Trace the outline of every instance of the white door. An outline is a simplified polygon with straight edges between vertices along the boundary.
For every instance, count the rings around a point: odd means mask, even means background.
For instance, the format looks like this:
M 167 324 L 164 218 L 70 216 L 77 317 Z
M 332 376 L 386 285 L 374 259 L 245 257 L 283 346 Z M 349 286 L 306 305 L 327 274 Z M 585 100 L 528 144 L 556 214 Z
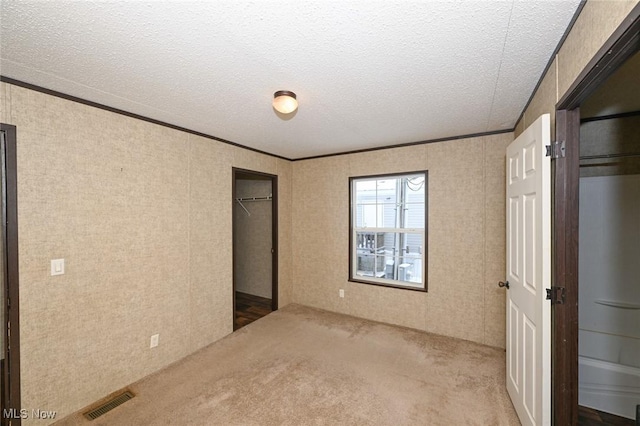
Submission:
M 545 145 L 550 145 L 550 114 L 544 114 L 533 123 L 507 148 L 506 167 L 507 209 L 506 213 L 507 227 L 507 278 L 509 285 L 507 292 L 506 321 L 507 336 L 506 373 L 507 388 L 522 425 L 551 425 L 551 417 L 550 302 L 546 300 L 546 288 L 550 288 L 551 276 L 550 226 L 551 222 L 551 191 L 550 158 L 545 156 Z

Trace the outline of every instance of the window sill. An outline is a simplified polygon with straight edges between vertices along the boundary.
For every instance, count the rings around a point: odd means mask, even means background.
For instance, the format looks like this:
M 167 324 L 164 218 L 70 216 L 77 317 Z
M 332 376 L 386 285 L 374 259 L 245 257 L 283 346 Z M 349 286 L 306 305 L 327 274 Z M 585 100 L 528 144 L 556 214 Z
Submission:
M 369 281 L 363 278 L 362 279 L 356 278 L 351 278 L 347 281 L 362 284 L 373 285 L 382 287 L 386 287 L 396 289 L 408 290 L 422 292 L 426 293 L 428 291 L 426 287 L 414 287 L 398 285 Z

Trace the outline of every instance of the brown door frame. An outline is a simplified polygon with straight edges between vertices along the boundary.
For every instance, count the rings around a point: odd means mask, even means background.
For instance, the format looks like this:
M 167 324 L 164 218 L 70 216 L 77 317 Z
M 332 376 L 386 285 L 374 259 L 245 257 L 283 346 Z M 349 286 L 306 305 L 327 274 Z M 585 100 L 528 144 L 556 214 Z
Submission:
M 269 178 L 272 185 L 272 299 L 272 311 L 278 310 L 278 216 L 278 176 L 262 172 L 233 167 L 232 172 L 232 231 L 235 236 L 237 226 L 233 212 L 235 207 L 236 177 L 237 173 L 246 174 L 251 174 Z M 235 329 L 235 298 L 236 282 L 235 259 L 235 240 L 234 238 L 232 244 L 233 280 L 232 278 L 233 308 L 233 324 Z
M 21 407 L 20 390 L 19 304 L 18 233 L 17 198 L 17 158 L 16 154 L 17 142 L 17 132 L 15 126 L 1 123 L 1 130 L 5 136 L 5 155 L 6 167 L 4 171 L 6 178 L 6 214 L 5 255 L 4 282 L 5 317 L 2 324 L 11 324 L 11 332 L 9 336 L 8 327 L 3 326 L 5 335 L 5 357 L 2 372 L 2 409 L 0 413 L 0 422 L 3 426 L 8 424 L 21 425 L 20 412 Z M 4 413 L 12 413 L 6 419 Z M 13 410 L 5 412 L 4 409 Z
M 575 425 L 578 421 L 578 256 L 579 192 L 580 106 L 588 97 L 630 57 L 640 50 L 640 3 L 630 13 L 588 64 L 556 106 L 556 140 L 565 142 L 565 157 L 554 160 L 553 248 L 554 256 L 553 286 L 565 287 L 566 292 L 565 304 L 552 304 L 552 414 L 555 425 Z

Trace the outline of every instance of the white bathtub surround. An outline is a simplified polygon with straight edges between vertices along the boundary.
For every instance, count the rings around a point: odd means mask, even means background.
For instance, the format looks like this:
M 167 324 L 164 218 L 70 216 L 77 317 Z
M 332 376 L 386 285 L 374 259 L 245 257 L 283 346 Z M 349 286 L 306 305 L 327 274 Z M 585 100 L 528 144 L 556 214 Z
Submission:
M 640 369 L 600 360 L 579 356 L 579 404 L 584 406 L 631 419 L 635 419 L 636 405 L 640 403 Z
M 640 175 L 624 175 L 580 178 L 580 220 L 579 275 L 580 279 L 579 354 L 579 401 L 581 405 L 633 419 L 636 414 L 636 405 L 640 403 Z
M 580 330 L 579 340 L 579 401 L 581 405 L 589 407 L 631 419 L 635 419 L 635 406 L 640 403 L 640 339 L 636 339 L 595 332 Z

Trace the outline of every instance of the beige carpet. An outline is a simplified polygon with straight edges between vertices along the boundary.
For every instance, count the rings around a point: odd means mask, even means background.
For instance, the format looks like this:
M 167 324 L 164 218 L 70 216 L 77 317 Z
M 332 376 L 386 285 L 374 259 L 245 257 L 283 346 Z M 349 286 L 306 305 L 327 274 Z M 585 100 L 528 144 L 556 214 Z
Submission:
M 92 422 L 88 422 L 78 414 L 63 419 L 57 424 L 124 425 L 339 425 L 519 425 L 517 417 L 505 389 L 505 351 L 465 341 L 429 334 L 296 305 L 290 305 L 251 324 L 175 364 L 132 385 L 136 397 Z

